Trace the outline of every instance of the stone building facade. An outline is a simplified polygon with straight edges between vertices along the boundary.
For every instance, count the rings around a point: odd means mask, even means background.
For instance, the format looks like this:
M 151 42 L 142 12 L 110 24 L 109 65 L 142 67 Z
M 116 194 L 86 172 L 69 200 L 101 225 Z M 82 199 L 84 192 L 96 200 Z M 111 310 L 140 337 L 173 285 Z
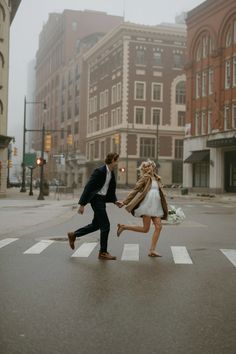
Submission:
M 9 52 L 10 30 L 10 26 L 13 20 L 21 1 L 22 0 L 11 0 L 13 1 L 0 0 L 0 198 L 6 196 L 7 179 L 8 151 L 8 146 L 12 138 L 7 135 L 8 109 L 8 88 L 9 66 Z
M 187 14 L 187 62 L 186 66 L 187 90 L 186 136 L 184 144 L 184 186 L 197 191 L 204 191 L 218 193 L 225 192 L 236 192 L 236 5 L 235 0 L 207 0 Z

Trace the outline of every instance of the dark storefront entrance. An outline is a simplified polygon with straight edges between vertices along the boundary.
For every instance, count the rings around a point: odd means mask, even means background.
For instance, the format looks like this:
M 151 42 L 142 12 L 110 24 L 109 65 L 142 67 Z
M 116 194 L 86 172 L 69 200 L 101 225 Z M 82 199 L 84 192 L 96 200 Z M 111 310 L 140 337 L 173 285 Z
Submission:
M 236 192 L 236 150 L 234 151 L 225 152 L 224 156 L 225 166 L 224 175 L 225 173 L 225 191 L 228 192 Z

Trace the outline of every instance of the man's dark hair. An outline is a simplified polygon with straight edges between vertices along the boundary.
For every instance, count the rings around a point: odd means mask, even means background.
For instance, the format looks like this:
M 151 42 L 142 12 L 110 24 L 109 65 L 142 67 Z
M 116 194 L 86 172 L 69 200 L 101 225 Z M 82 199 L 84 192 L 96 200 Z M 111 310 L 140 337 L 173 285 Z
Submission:
M 119 159 L 119 154 L 115 153 L 110 153 L 106 156 L 105 163 L 106 164 L 108 165 L 112 163 L 113 159 L 115 160 L 113 161 L 117 161 L 118 157 Z

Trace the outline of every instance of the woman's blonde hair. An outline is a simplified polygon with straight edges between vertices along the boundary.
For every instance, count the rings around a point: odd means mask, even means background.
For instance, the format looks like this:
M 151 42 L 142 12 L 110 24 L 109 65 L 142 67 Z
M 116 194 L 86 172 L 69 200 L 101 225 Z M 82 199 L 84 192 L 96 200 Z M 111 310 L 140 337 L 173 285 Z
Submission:
M 152 160 L 148 159 L 148 160 L 142 162 L 140 166 L 139 165 L 138 170 L 141 171 L 139 172 L 143 174 L 144 172 L 144 168 L 148 166 L 152 166 L 153 170 L 156 171 L 156 163 Z

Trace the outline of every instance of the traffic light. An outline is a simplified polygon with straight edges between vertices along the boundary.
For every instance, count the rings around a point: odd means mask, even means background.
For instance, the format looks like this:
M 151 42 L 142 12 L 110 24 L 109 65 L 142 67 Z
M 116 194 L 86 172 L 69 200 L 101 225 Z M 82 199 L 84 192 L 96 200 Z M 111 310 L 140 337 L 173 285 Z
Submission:
M 14 147 L 13 150 L 13 156 L 17 156 L 18 155 L 18 151 L 17 147 Z
M 120 169 L 119 167 L 119 171 L 124 173 L 125 171 L 125 167 L 121 167 Z
M 12 160 L 8 160 L 8 168 L 11 168 L 13 165 L 13 161 Z
M 41 157 L 38 157 L 36 160 L 36 164 L 37 166 L 41 166 L 45 164 L 46 164 L 46 160 Z
M 115 144 L 117 144 L 117 146 L 120 142 L 120 138 L 119 134 L 115 134 L 114 137 Z
M 45 151 L 48 152 L 51 150 L 51 146 L 52 138 L 51 134 L 47 134 L 45 137 Z
M 72 134 L 69 134 L 67 137 L 67 144 L 69 145 L 73 145 L 73 138 Z

